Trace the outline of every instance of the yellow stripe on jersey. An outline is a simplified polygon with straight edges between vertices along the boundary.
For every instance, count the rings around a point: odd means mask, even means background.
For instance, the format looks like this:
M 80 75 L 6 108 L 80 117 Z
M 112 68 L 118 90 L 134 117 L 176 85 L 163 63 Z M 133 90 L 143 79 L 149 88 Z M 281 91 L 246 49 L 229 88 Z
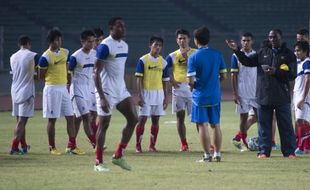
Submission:
M 174 78 L 177 82 L 187 82 L 187 59 L 184 58 L 181 53 L 180 50 L 176 50 L 176 51 L 172 53 L 176 56 L 174 56 L 172 69 Z M 190 51 L 187 52 L 187 55 L 188 57 L 193 54 L 196 50 L 196 49 L 191 48 Z
M 231 72 L 239 72 L 239 69 L 235 68 L 236 69 L 233 68 L 232 67 Z
M 67 59 L 68 55 L 67 54 L 63 48 L 61 48 L 60 51 L 61 52 L 57 55 L 53 54 L 49 49 L 46 51 L 48 58 L 49 56 L 49 61 L 46 74 L 45 77 L 45 83 L 49 85 L 65 85 L 67 82 Z
M 221 73 L 226 73 L 227 71 L 226 67 L 225 69 L 221 69 L 220 72 Z
M 162 56 L 159 56 L 156 61 L 153 61 L 148 53 L 147 55 L 143 56 L 142 61 L 143 59 L 144 64 L 143 83 L 143 88 L 146 90 L 158 90 L 163 89 L 162 79 L 163 73 L 163 69 L 164 59 L 163 60 Z

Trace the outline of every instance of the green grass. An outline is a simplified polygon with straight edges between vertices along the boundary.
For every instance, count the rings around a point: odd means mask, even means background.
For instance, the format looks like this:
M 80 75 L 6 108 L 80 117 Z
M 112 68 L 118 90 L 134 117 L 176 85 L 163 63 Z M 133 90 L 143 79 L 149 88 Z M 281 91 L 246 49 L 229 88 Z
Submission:
M 194 125 L 187 120 L 187 137 L 190 144 L 190 152 L 182 153 L 178 152 L 180 145 L 175 125 L 170 122 L 176 120 L 169 109 L 166 116 L 161 118 L 157 147 L 161 152 L 153 153 L 134 154 L 135 135 L 127 147 L 126 158 L 133 168 L 130 172 L 123 170 L 111 163 L 110 159 L 120 138 L 120 131 L 125 121 L 118 112 L 114 111 L 110 127 L 107 133 L 107 143 L 108 148 L 104 156 L 110 169 L 109 173 L 97 173 L 93 171 L 95 155 L 93 150 L 86 140 L 85 133 L 81 129 L 77 140 L 79 147 L 87 151 L 87 155 L 81 156 L 64 155 L 58 156 L 49 155 L 47 144 L 46 120 L 42 118 L 41 112 L 37 111 L 34 118 L 30 119 L 27 125 L 27 140 L 31 147 L 30 154 L 21 156 L 12 156 L 8 154 L 15 123 L 15 119 L 7 112 L 0 113 L 0 189 L 6 190 L 11 189 L 17 190 L 34 189 L 101 189 L 105 190 L 114 189 L 137 190 L 141 189 L 188 190 L 211 189 L 217 190 L 224 189 L 268 189 L 272 190 L 295 189 L 309 189 L 310 165 L 310 157 L 306 155 L 294 160 L 283 158 L 280 151 L 273 151 L 270 159 L 258 160 L 255 152 L 245 152 L 241 153 L 235 150 L 230 141 L 237 129 L 239 116 L 234 113 L 234 105 L 230 102 L 223 102 L 221 124 L 223 135 L 223 141 L 222 162 L 205 164 L 194 162 L 202 157 L 202 151 Z M 59 119 L 56 124 L 56 144 L 59 149 L 64 150 L 67 142 L 67 138 L 64 119 Z M 149 123 L 144 133 L 143 148 L 147 150 L 149 139 Z M 249 136 L 254 136 L 256 132 L 256 125 L 249 131 Z

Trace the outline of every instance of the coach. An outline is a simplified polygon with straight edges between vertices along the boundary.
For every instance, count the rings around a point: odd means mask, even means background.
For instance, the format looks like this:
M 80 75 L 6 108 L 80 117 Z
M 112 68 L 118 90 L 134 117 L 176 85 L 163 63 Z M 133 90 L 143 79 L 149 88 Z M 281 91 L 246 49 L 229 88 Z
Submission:
M 249 57 L 246 56 L 238 47 L 236 42 L 232 40 L 227 40 L 226 42 L 229 48 L 233 50 L 241 63 L 246 66 L 257 67 L 257 82 L 256 93 L 257 103 L 259 104 L 258 113 L 258 122 L 259 126 L 258 130 L 259 138 L 259 149 L 258 158 L 263 159 L 271 156 L 270 155 L 272 144 L 272 128 L 273 110 L 275 110 L 281 143 L 281 150 L 284 157 L 295 158 L 294 151 L 296 147 L 295 136 L 292 124 L 291 110 L 290 103 L 291 99 L 290 94 L 290 86 L 289 82 L 295 79 L 297 74 L 296 73 L 297 67 L 296 58 L 293 52 L 288 49 L 284 43 L 282 43 L 282 32 L 278 29 L 274 29 L 269 32 L 268 39 L 257 53 Z

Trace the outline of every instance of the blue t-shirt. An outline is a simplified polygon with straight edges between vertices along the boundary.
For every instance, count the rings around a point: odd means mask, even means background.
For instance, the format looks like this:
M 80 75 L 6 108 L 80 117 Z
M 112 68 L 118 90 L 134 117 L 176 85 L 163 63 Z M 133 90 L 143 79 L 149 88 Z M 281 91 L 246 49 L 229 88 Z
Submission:
M 189 57 L 188 63 L 187 76 L 191 76 L 195 77 L 195 84 L 192 93 L 193 103 L 199 106 L 211 106 L 218 105 L 221 100 L 220 81 L 219 76 L 220 78 L 220 73 L 224 73 L 227 72 L 225 63 L 222 54 L 218 51 L 211 48 L 199 48 L 194 54 Z

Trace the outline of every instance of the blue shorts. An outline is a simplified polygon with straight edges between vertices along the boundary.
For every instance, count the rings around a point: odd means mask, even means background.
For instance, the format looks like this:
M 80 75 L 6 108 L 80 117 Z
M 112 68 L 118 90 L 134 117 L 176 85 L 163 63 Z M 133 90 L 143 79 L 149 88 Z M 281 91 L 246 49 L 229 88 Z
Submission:
M 213 106 L 209 106 L 201 107 L 203 106 L 198 106 L 193 103 L 192 106 L 192 117 L 191 121 L 197 123 L 203 123 L 207 122 L 214 125 L 220 123 L 220 110 L 221 108 L 220 103 L 217 105 Z

